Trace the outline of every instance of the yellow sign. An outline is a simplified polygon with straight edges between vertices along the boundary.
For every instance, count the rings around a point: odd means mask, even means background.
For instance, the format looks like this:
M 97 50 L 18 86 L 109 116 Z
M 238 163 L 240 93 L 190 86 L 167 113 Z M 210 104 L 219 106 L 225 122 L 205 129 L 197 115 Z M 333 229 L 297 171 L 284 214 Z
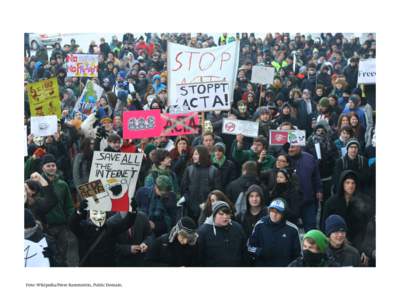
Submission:
M 61 117 L 61 104 L 60 100 L 58 83 L 56 78 L 51 78 L 51 79 L 39 81 L 37 82 L 28 84 L 28 93 L 30 106 L 31 116 L 38 116 L 57 115 L 58 119 L 62 118 Z

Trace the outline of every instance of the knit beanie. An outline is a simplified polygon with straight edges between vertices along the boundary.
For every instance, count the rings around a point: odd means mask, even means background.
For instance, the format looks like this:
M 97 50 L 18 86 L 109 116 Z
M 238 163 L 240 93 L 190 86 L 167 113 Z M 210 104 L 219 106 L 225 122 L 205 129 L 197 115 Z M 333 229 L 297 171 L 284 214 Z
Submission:
M 226 149 L 225 145 L 221 142 L 219 142 L 215 144 L 213 149 L 215 150 L 213 151 L 218 150 L 222 150 L 223 153 L 225 153 Z
M 329 101 L 327 97 L 322 97 L 319 101 L 319 106 L 324 108 L 328 108 L 329 106 Z
M 329 243 L 328 239 L 321 231 L 317 230 L 310 230 L 304 235 L 304 239 L 309 238 L 313 240 L 315 242 L 322 253 L 325 253 Z
M 346 149 L 348 152 L 348 149 L 350 146 L 355 144 L 355 146 L 356 144 L 359 150 L 360 148 L 360 144 L 358 140 L 354 138 L 350 138 L 352 139 L 349 139 L 346 145 Z
M 169 242 L 172 243 L 178 234 L 180 234 L 184 236 L 188 239 L 188 243 L 189 245 L 193 245 L 197 242 L 198 235 L 196 232 L 197 227 L 196 226 L 195 222 L 189 217 L 182 217 L 177 223 L 171 230 L 169 236 Z
M 156 185 L 158 189 L 162 192 L 166 192 L 171 191 L 173 185 L 171 180 L 168 176 L 164 175 L 159 175 L 156 180 Z
M 341 216 L 334 214 L 328 217 L 325 222 L 325 232 L 328 238 L 332 233 L 336 232 L 341 231 L 347 232 L 347 226 L 345 221 Z
M 42 167 L 46 164 L 49 163 L 56 163 L 56 160 L 53 154 L 47 153 L 49 154 L 44 155 L 41 159 Z

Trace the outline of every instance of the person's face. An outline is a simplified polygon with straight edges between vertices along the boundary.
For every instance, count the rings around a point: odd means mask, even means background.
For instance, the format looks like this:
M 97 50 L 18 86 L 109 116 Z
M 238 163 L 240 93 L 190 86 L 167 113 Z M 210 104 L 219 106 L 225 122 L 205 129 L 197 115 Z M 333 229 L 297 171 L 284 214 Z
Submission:
M 249 196 L 249 202 L 250 206 L 255 207 L 256 207 L 260 206 L 261 202 L 261 198 L 258 192 L 251 192 Z
M 356 106 L 354 102 L 353 101 L 349 101 L 348 104 L 349 104 L 349 108 L 351 109 L 355 109 Z
M 264 149 L 264 147 L 262 143 L 260 142 L 254 142 L 253 145 L 253 150 L 256 154 L 260 154 Z
M 213 128 L 212 124 L 210 120 L 205 120 L 204 123 L 204 128 L 203 126 L 204 132 L 211 133 L 213 132 Z
M 348 156 L 350 156 L 352 158 L 356 157 L 358 153 L 358 148 L 357 146 L 353 144 L 354 145 L 350 145 L 348 148 Z
M 212 204 L 217 201 L 218 201 L 218 197 L 214 194 L 213 193 L 210 197 L 211 204 Z
M 102 227 L 104 224 L 106 220 L 106 212 L 103 211 L 91 210 L 90 211 L 89 217 L 92 222 L 98 227 Z
M 343 183 L 343 188 L 346 194 L 353 195 L 356 189 L 356 184 L 354 180 L 349 178 L 350 179 L 346 179 Z
M 111 131 L 113 129 L 112 124 L 112 123 L 108 121 L 104 123 L 104 127 L 106 131 Z
M 341 127 L 345 126 L 346 125 L 350 125 L 349 120 L 347 117 L 343 117 L 341 123 Z
M 303 251 L 308 250 L 313 253 L 319 253 L 317 244 L 310 244 L 309 241 L 305 240 L 303 242 Z
M 213 146 L 214 144 L 214 140 L 212 136 L 211 135 L 207 135 L 203 137 L 203 144 L 206 148 L 210 150 Z
M 192 159 L 194 163 L 198 163 L 200 158 L 200 156 L 197 150 L 196 149 L 193 153 L 193 155 Z
M 250 103 L 254 101 L 254 95 L 253 94 L 249 94 L 247 98 L 248 102 L 250 102 Z
M 119 151 L 121 147 L 121 141 L 119 140 L 116 141 L 108 142 L 108 145 L 113 149 L 116 151 Z
M 308 70 L 308 74 L 310 75 L 314 75 L 316 72 L 317 71 L 313 68 L 311 68 Z
M 279 155 L 276 161 L 276 166 L 278 169 L 285 168 L 288 166 L 288 160 L 287 162 L 286 157 L 281 155 L 280 157 Z
M 57 170 L 57 166 L 56 163 L 52 162 L 48 163 L 47 162 L 44 166 L 43 164 L 43 168 L 42 168 L 45 173 L 51 176 L 57 175 L 56 174 Z
M 303 98 L 307 100 L 310 99 L 310 93 L 307 91 L 303 91 L 302 96 L 303 94 Z
M 325 134 L 325 130 L 322 128 L 318 128 L 316 131 L 316 135 L 319 136 L 324 136 Z
M 216 159 L 220 160 L 222 159 L 224 155 L 223 151 L 220 150 L 222 149 L 216 149 L 214 152 L 214 156 L 215 154 Z
M 330 238 L 329 236 L 330 244 L 335 248 L 339 248 L 344 242 L 346 238 L 346 232 L 344 231 L 339 231 L 331 233 Z
M 246 112 L 247 108 L 248 107 L 244 104 L 242 103 L 238 105 L 238 109 L 241 114 L 242 112 L 242 114 Z
M 317 96 L 321 97 L 323 94 L 323 90 L 321 89 L 317 89 L 316 92 Z
M 286 106 L 285 106 L 282 111 L 283 114 L 285 115 L 289 115 L 290 113 L 290 108 Z
M 328 98 L 330 106 L 333 106 L 331 107 L 336 106 L 336 102 L 335 98 L 331 97 Z
M 341 130 L 340 136 L 342 140 L 342 141 L 346 141 L 350 138 L 350 134 L 345 130 L 343 130 L 342 132 Z
M 114 119 L 114 123 L 116 127 L 121 127 L 122 126 L 122 122 L 120 117 L 115 117 Z
M 287 180 L 283 173 L 279 172 L 277 174 L 276 182 L 279 183 L 286 183 L 287 181 Z
M 187 245 L 188 243 L 188 238 L 185 236 L 181 234 L 178 234 L 177 237 L 179 243 L 183 246 Z
M 186 141 L 184 140 L 180 140 L 177 144 L 177 148 L 179 153 L 183 152 L 187 150 L 187 146 L 188 146 Z
M 352 127 L 356 127 L 357 126 L 359 121 L 358 121 L 357 117 L 353 116 L 352 116 L 350 120 L 350 123 Z
M 298 146 L 291 145 L 289 148 L 288 153 L 290 156 L 294 156 L 300 153 L 301 152 L 301 148 L 302 147 Z
M 269 209 L 269 216 L 272 222 L 275 223 L 276 223 L 282 220 L 283 217 L 281 213 L 280 213 L 275 209 L 271 208 L 273 209 Z
M 100 102 L 100 106 L 106 106 L 107 105 L 107 101 L 103 98 L 101 98 L 99 102 Z
M 270 119 L 270 117 L 269 113 L 264 113 L 260 115 L 260 119 L 261 121 L 266 122 Z
M 162 162 L 161 160 L 161 165 L 165 167 L 171 167 L 171 163 L 172 161 L 171 157 L 167 156 Z
M 231 215 L 229 214 L 224 213 L 222 210 L 220 210 L 216 213 L 215 217 L 214 222 L 216 226 L 225 226 L 229 224 L 231 219 Z
M 341 90 L 343 86 L 342 83 L 336 83 L 335 87 L 340 90 Z

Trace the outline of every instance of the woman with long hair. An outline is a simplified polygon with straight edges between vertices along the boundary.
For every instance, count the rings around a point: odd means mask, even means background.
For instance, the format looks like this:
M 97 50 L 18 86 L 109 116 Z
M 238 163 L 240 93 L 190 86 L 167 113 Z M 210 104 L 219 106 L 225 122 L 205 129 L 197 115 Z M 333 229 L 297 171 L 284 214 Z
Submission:
M 216 202 L 217 201 L 222 201 L 228 203 L 229 207 L 235 216 L 235 207 L 231 200 L 221 191 L 219 190 L 214 190 L 209 193 L 209 194 L 206 201 L 200 205 L 201 209 L 201 211 L 200 216 L 198 220 L 198 224 L 200 225 L 204 223 L 206 219 L 210 217 L 212 213 L 212 204 Z

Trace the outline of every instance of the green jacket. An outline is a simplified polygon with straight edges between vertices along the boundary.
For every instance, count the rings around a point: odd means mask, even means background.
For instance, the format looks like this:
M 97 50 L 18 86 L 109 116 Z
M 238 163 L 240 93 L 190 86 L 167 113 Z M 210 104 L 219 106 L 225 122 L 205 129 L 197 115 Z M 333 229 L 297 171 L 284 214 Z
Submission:
M 232 148 L 232 155 L 233 159 L 240 163 L 242 165 L 244 162 L 249 161 L 258 161 L 258 156 L 254 151 L 250 149 L 248 150 L 239 149 L 237 148 L 237 144 L 238 143 L 234 142 Z M 275 162 L 275 158 L 271 155 L 268 154 L 261 163 L 260 170 L 261 171 L 265 171 L 270 169 L 273 168 Z
M 70 191 L 68 184 L 57 176 L 51 183 L 53 185 L 54 191 L 57 197 L 57 203 L 50 211 L 46 216 L 48 225 L 64 225 L 68 224 L 69 217 L 74 213 L 74 208 Z
M 35 172 L 41 173 L 41 159 L 34 159 L 33 157 L 29 157 L 25 163 L 24 170 L 24 176 L 25 180 L 29 179 L 31 174 Z

